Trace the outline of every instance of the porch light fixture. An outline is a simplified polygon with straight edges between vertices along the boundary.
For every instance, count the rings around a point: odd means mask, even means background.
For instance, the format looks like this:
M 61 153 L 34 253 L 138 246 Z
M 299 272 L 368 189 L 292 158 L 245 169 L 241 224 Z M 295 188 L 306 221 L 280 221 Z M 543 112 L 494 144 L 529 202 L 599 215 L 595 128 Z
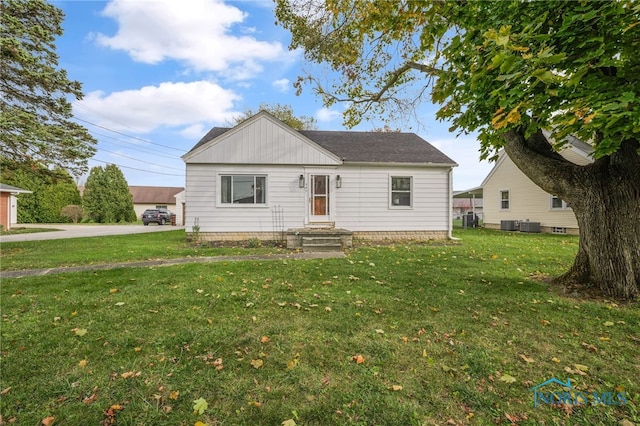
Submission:
M 341 177 L 342 176 L 338 175 L 336 177 L 336 188 L 341 188 L 342 186 L 342 182 Z
M 303 174 L 300 174 L 299 176 L 298 185 L 299 183 L 299 188 L 304 188 L 305 184 L 305 179 Z

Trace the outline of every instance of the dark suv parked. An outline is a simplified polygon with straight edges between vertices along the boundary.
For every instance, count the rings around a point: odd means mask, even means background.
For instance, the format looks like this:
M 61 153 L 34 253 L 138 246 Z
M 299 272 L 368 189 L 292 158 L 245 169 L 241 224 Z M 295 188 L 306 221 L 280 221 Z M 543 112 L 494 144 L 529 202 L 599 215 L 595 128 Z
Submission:
M 172 214 L 169 210 L 162 208 L 158 208 L 156 209 L 148 209 L 144 211 L 141 218 L 145 226 L 152 222 L 156 223 L 159 225 L 163 225 L 171 221 Z

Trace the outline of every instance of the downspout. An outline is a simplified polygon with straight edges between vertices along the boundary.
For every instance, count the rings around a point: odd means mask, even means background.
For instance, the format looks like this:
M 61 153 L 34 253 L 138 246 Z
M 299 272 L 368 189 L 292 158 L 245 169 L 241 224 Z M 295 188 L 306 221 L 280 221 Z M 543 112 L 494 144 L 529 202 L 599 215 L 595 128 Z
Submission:
M 453 206 L 452 200 L 453 198 L 453 188 L 452 190 L 453 183 L 453 179 L 452 175 L 453 169 L 451 166 L 448 173 L 448 226 L 447 224 L 448 230 L 448 239 L 452 240 L 453 238 L 452 234 L 453 220 L 453 214 L 452 210 Z

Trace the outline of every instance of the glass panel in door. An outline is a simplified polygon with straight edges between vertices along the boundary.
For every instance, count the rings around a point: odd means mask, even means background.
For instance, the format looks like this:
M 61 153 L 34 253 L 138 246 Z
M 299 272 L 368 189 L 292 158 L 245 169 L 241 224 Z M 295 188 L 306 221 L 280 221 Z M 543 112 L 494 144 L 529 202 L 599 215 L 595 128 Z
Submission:
M 311 216 L 329 216 L 329 176 L 325 175 L 311 175 Z

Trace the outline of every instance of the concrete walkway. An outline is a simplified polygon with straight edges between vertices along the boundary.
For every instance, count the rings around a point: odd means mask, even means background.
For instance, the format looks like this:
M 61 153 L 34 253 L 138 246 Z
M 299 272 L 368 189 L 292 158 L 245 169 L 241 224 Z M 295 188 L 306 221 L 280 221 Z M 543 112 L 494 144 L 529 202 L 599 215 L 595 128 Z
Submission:
M 170 266 L 189 263 L 212 263 L 238 261 L 270 261 L 275 260 L 316 259 L 340 258 L 345 257 L 344 252 L 327 252 L 305 253 L 301 253 L 261 255 L 229 256 L 203 257 L 197 257 L 170 259 L 148 261 L 130 262 L 111 264 L 93 265 L 73 267 L 53 268 L 9 271 L 0 271 L 0 278 L 17 278 L 86 271 L 107 270 L 111 269 L 144 267 L 165 266 Z

